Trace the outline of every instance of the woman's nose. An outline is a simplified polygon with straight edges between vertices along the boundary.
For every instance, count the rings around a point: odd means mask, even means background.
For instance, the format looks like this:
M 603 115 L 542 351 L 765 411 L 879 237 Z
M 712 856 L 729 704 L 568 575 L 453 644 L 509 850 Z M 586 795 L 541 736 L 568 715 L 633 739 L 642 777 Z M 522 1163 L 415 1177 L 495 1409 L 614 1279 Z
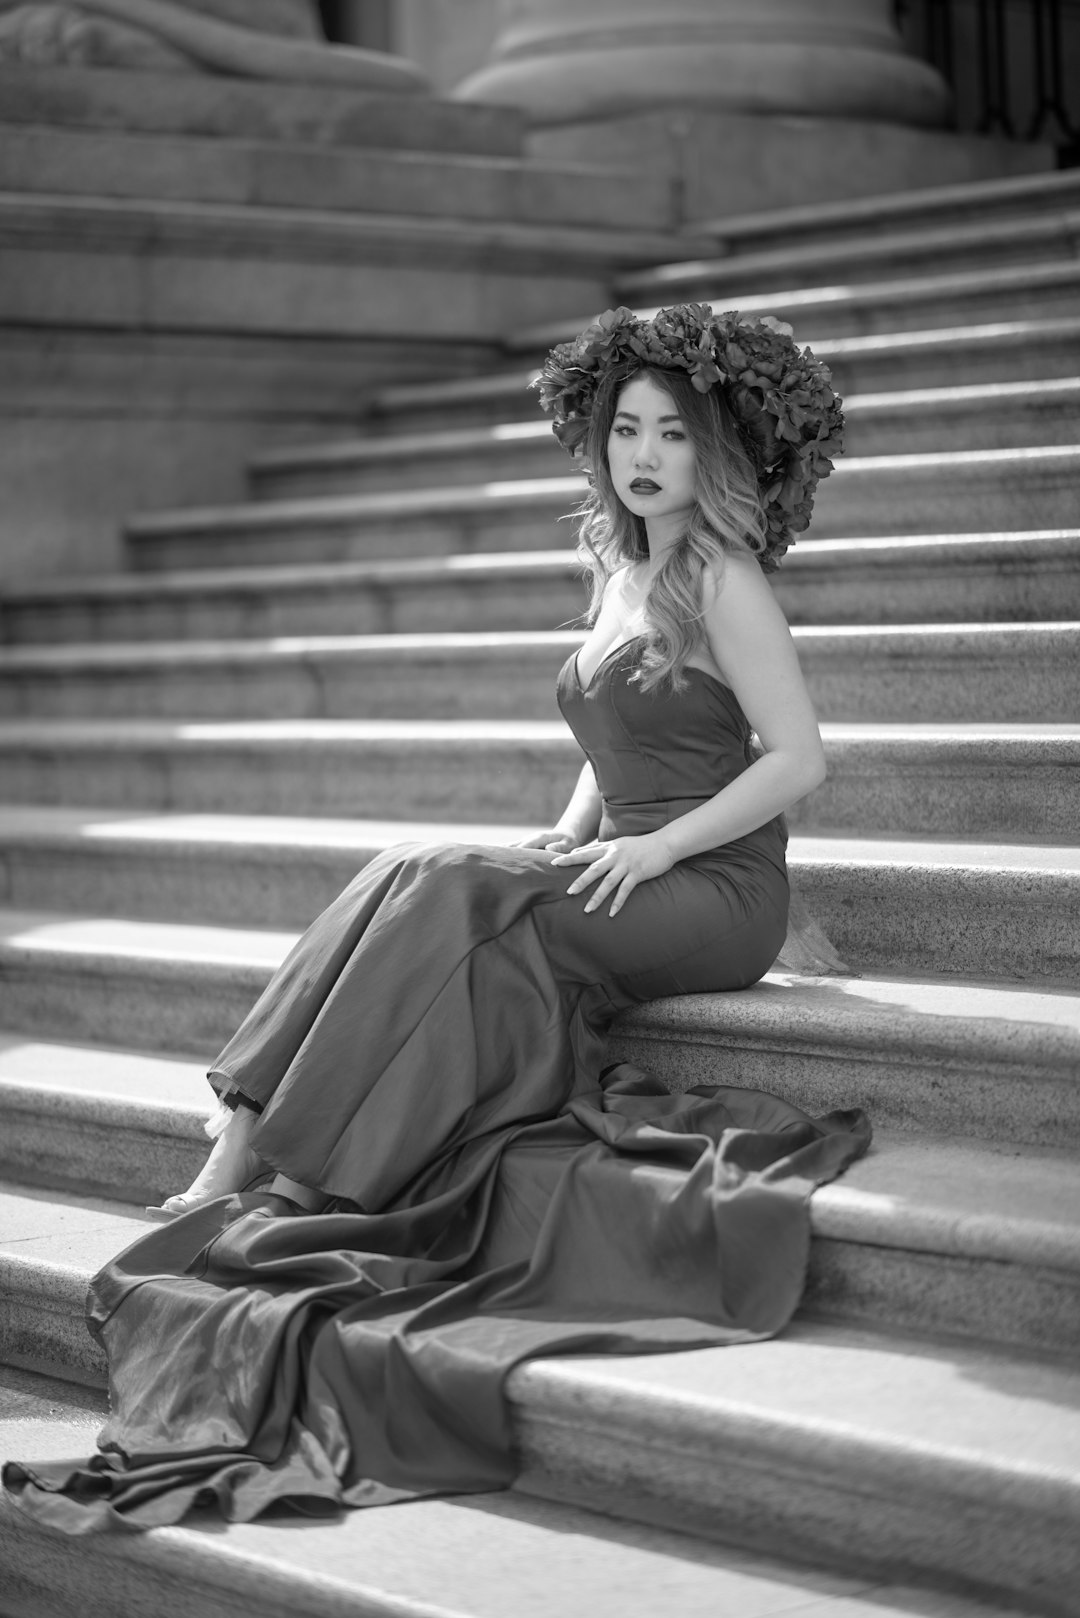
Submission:
M 639 466 L 654 466 L 657 461 L 657 450 L 656 441 L 643 433 L 638 439 L 635 446 L 635 464 Z

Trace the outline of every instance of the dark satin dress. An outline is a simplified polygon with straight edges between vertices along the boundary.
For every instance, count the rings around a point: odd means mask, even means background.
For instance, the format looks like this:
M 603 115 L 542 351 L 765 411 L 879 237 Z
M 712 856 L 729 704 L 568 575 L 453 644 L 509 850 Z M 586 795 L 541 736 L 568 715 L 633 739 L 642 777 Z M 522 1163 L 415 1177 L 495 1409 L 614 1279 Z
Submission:
M 374 859 L 299 941 L 210 1073 L 219 1092 L 237 1091 L 262 1109 L 252 1144 L 272 1167 L 337 1199 L 316 1217 L 259 1188 L 223 1198 L 143 1237 L 94 1278 L 87 1316 L 110 1361 L 112 1412 L 92 1461 L 4 1469 L 26 1510 L 70 1532 L 175 1522 L 197 1501 L 215 1499 L 226 1518 L 250 1518 L 277 1500 L 321 1509 L 383 1502 L 411 1494 L 505 1487 L 517 1472 L 503 1381 L 522 1358 L 556 1352 L 646 1352 L 759 1340 L 781 1330 L 799 1302 L 809 1246 L 808 1194 L 867 1149 L 870 1127 L 856 1111 L 814 1120 L 770 1094 L 709 1085 L 678 1096 L 627 1063 L 604 1069 L 604 1032 L 617 1011 L 649 997 L 746 987 L 767 971 L 784 941 L 787 897 L 783 823 L 777 820 L 637 887 L 615 919 L 565 893 L 577 869 L 553 868 L 544 852 L 463 845 L 400 846 Z M 683 693 L 645 693 L 631 680 L 638 641 L 607 657 L 583 691 L 572 659 L 559 676 L 559 704 L 595 769 L 604 799 L 604 834 L 644 834 L 708 799 L 748 766 L 750 730 L 729 688 L 692 668 Z

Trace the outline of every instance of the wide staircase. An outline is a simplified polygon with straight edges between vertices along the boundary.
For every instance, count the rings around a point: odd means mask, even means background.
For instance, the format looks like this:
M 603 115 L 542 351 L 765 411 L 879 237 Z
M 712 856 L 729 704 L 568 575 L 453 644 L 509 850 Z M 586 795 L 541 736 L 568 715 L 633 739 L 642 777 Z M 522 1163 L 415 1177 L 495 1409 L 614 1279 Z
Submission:
M 1064 174 L 717 225 L 717 257 L 623 277 L 613 296 L 642 308 L 689 299 L 784 316 L 831 366 L 848 403 L 848 454 L 821 492 L 814 526 L 775 578 L 824 725 L 830 778 L 791 814 L 793 877 L 856 975 L 823 980 L 775 974 L 748 992 L 658 1001 L 622 1018 L 610 1046 L 679 1086 L 711 1080 L 771 1088 L 812 1111 L 862 1104 L 877 1128 L 872 1155 L 813 1198 L 809 1288 L 793 1327 L 769 1343 L 671 1357 L 537 1360 L 509 1381 L 523 1470 L 512 1493 L 355 1513 L 339 1522 L 192 1523 L 147 1535 L 67 1540 L 0 1508 L 0 1611 L 7 1615 L 378 1615 L 382 1618 L 797 1613 L 806 1618 L 1023 1612 L 1080 1615 L 1080 528 L 1080 177 Z M 7 909 L 0 920 L 0 1258 L 3 1454 L 27 1459 L 88 1453 L 104 1407 L 102 1361 L 80 1318 L 88 1275 L 146 1227 L 143 1204 L 185 1184 L 204 1154 L 205 1068 L 303 926 L 377 849 L 409 837 L 512 840 L 562 808 L 577 751 L 553 709 L 552 675 L 579 640 L 583 596 L 563 515 L 581 490 L 524 387 L 546 345 L 576 325 L 516 332 L 494 373 L 384 390 L 353 437 L 270 450 L 253 461 L 246 504 L 132 515 L 125 573 L 19 587 L 0 606 L 0 852 Z

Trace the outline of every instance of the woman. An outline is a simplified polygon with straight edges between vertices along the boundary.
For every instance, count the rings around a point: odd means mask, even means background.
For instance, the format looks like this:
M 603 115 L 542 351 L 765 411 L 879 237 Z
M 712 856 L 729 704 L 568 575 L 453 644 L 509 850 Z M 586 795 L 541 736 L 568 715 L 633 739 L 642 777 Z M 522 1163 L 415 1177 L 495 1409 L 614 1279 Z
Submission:
M 83 1466 L 5 1470 L 29 1510 L 67 1529 L 174 1522 L 195 1500 L 213 1496 L 226 1516 L 244 1518 L 281 1499 L 365 1504 L 410 1493 L 505 1486 L 516 1472 L 502 1381 L 530 1353 L 606 1348 L 632 1352 L 753 1340 L 780 1330 L 798 1303 L 808 1248 L 807 1194 L 867 1148 L 869 1129 L 855 1112 L 814 1121 L 771 1095 L 708 1087 L 677 1096 L 627 1064 L 604 1071 L 604 1032 L 617 1011 L 654 996 L 746 987 L 768 970 L 784 941 L 787 901 L 782 810 L 824 777 L 822 746 L 787 628 L 762 577 L 806 519 L 841 420 L 826 374 L 781 331 L 690 305 L 644 322 L 620 309 L 551 355 L 540 384 L 562 442 L 587 452 L 594 480 L 580 530 L 595 582 L 591 633 L 559 676 L 558 699 L 589 760 L 561 820 L 514 850 L 463 845 L 392 849 L 372 862 L 305 934 L 210 1073 L 228 1118 L 202 1175 L 164 1209 L 185 1216 L 142 1239 L 94 1279 L 88 1319 L 109 1354 L 113 1413 L 100 1441 L 108 1452 Z

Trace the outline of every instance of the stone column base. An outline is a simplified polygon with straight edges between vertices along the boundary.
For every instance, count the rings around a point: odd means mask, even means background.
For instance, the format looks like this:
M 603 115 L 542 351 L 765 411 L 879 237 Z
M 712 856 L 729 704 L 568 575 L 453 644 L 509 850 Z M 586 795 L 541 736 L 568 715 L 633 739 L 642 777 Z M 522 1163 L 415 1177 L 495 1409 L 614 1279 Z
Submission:
M 673 180 L 680 194 L 680 220 L 693 224 L 795 206 L 1052 170 L 1056 157 L 1050 145 L 907 127 L 889 123 L 794 116 L 760 116 L 690 111 L 658 111 L 625 117 L 533 130 L 527 139 L 529 152 L 538 158 L 618 165 Z

